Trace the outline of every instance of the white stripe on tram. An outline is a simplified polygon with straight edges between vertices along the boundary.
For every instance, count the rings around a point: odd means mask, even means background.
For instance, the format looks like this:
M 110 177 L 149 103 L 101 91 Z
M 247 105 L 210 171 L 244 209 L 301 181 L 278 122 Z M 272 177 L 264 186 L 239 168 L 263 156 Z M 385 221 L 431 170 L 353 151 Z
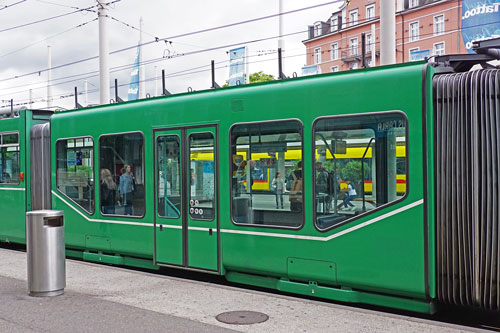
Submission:
M 424 200 L 421 199 L 412 203 L 399 208 L 382 215 L 369 220 L 352 227 L 326 237 L 309 236 L 289 234 L 284 234 L 267 232 L 247 231 L 241 230 L 221 229 L 220 232 L 230 234 L 237 234 L 259 236 L 267 237 L 286 238 L 302 240 L 323 241 L 328 241 L 368 226 L 381 221 L 395 215 L 423 204 Z M 108 223 L 143 226 L 148 227 L 153 227 L 153 223 L 143 223 L 123 221 L 113 220 L 91 219 L 86 216 L 54 191 L 51 193 L 58 198 L 89 222 Z M 165 228 L 176 229 L 182 229 L 182 226 L 174 225 L 161 224 L 164 229 Z M 211 228 L 195 227 L 189 227 L 189 230 L 203 231 L 207 231 Z M 158 228 L 160 224 L 156 224 Z M 217 231 L 214 228 L 213 231 Z
M 4 187 L 0 187 L 0 190 L 4 190 L 19 191 L 25 191 L 25 188 L 18 188 Z

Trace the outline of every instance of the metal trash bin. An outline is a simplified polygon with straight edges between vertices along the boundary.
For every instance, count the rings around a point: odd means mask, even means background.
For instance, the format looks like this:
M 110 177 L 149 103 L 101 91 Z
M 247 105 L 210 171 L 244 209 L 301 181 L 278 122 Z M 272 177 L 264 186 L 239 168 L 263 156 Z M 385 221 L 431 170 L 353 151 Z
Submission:
M 64 221 L 64 212 L 52 210 L 38 210 L 26 212 L 26 237 L 27 257 L 28 287 L 30 296 L 55 296 L 63 294 L 66 283 L 65 258 Z

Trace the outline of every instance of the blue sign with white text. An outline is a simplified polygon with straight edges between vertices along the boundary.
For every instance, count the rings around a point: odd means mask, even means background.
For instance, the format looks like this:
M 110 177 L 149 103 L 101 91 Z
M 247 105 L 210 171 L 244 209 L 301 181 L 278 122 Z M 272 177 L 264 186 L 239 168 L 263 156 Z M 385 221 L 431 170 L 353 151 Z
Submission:
M 475 41 L 500 37 L 500 0 L 463 0 L 462 5 L 462 18 L 461 23 L 462 36 L 468 53 L 474 53 L 472 49 L 472 42 Z

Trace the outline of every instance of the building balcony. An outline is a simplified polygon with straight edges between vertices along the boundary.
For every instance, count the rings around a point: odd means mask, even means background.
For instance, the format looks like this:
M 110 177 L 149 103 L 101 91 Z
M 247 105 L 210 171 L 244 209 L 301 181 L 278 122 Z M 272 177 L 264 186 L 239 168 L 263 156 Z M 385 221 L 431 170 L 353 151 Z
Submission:
M 347 50 L 341 51 L 341 59 L 344 63 L 348 63 L 354 61 L 360 61 L 362 60 L 362 56 L 361 47 L 357 46 L 359 47 L 349 47 Z M 366 50 L 365 54 L 365 58 L 371 58 L 372 54 L 371 50 Z M 376 50 L 375 52 L 375 56 L 378 57 L 380 56 L 380 50 Z

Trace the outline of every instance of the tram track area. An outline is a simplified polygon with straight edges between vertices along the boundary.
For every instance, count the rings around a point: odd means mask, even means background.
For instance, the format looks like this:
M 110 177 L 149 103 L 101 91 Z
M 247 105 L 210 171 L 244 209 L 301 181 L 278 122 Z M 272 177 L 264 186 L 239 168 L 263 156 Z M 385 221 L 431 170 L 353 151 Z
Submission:
M 130 267 L 116 266 L 89 262 L 77 259 L 69 259 L 72 261 L 93 267 L 105 267 L 116 271 L 131 272 L 157 278 L 165 278 L 186 283 L 192 283 L 218 287 L 230 291 L 238 291 L 253 297 L 252 295 L 260 295 L 288 301 L 298 301 L 313 306 L 329 307 L 334 309 L 384 317 L 388 320 L 402 320 L 419 324 L 464 331 L 493 331 L 500 332 L 500 314 L 496 312 L 488 312 L 483 310 L 463 308 L 452 306 L 439 306 L 437 314 L 430 315 L 360 304 L 352 304 L 294 295 L 278 291 L 228 282 L 224 277 L 203 273 L 162 267 L 157 271 Z M 0 243 L 0 248 L 18 253 L 25 252 L 24 246 Z

